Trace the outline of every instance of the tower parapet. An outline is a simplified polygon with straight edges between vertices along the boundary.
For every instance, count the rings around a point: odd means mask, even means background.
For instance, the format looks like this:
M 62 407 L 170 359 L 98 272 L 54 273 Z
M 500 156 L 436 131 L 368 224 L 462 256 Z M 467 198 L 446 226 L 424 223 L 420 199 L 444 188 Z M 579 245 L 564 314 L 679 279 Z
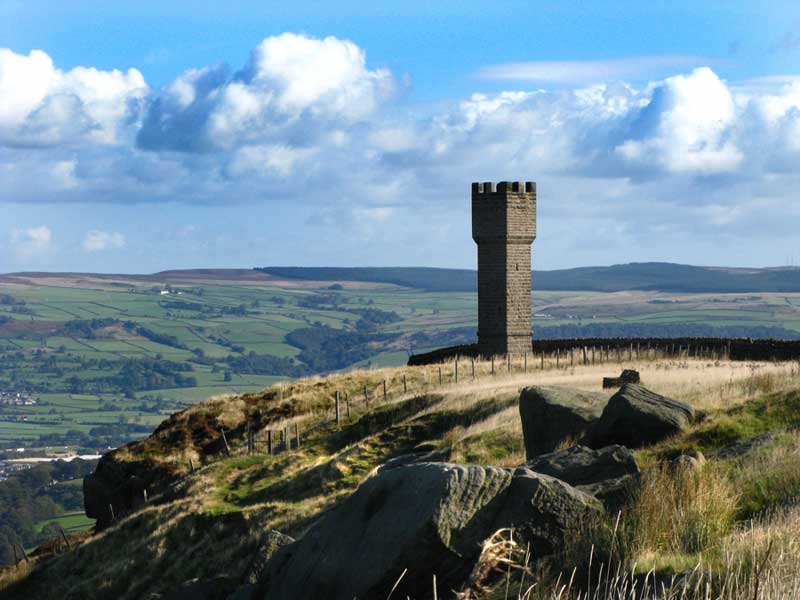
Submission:
M 481 354 L 488 355 L 520 354 L 531 351 L 531 245 L 536 236 L 536 182 L 485 182 L 472 184 L 472 236 L 478 246 L 478 337 Z

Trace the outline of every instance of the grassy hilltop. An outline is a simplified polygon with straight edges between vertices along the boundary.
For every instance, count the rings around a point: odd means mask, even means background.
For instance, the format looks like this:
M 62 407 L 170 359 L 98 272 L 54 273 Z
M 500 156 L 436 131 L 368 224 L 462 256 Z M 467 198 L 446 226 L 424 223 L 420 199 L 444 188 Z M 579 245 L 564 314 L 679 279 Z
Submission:
M 470 367 L 461 365 L 460 382 L 454 383 L 453 364 L 362 370 L 276 385 L 262 392 L 214 398 L 173 415 L 148 438 L 114 451 L 106 460 L 153 483 L 147 504 L 118 517 L 100 534 L 72 539 L 70 550 L 55 543 L 49 552 L 1 572 L 6 597 L 138 598 L 172 589 L 190 579 L 225 575 L 240 579 L 252 566 L 254 555 L 270 528 L 299 538 L 321 513 L 340 502 L 385 461 L 410 452 L 425 452 L 435 459 L 467 463 L 515 466 L 525 461 L 518 407 L 519 388 L 533 384 L 562 385 L 598 391 L 601 376 L 619 371 L 619 364 L 537 369 L 491 374 L 489 363 L 478 363 L 473 381 Z M 597 576 L 601 561 L 619 575 L 607 585 L 623 586 L 651 570 L 661 576 L 694 570 L 694 585 L 728 590 L 708 597 L 752 598 L 757 585 L 763 598 L 800 596 L 798 575 L 800 514 L 792 502 L 800 493 L 800 372 L 795 364 L 660 359 L 623 365 L 639 369 L 648 388 L 693 405 L 703 417 L 682 435 L 637 452 L 637 461 L 644 470 L 642 489 L 630 499 L 620 517 L 609 515 L 572 533 L 559 561 L 546 571 L 526 572 L 522 556 L 495 557 L 504 570 L 512 562 L 508 578 L 469 597 L 557 598 L 557 587 L 570 579 L 572 572 Z M 258 428 L 257 440 L 265 431 L 300 426 L 302 445 L 274 456 L 246 453 L 246 422 Z M 699 471 L 674 472 L 660 466 L 681 453 L 702 451 L 709 460 Z M 334 423 L 333 402 L 336 390 L 352 399 L 349 420 L 343 404 L 341 424 Z M 218 428 L 226 430 L 231 455 L 226 452 Z M 367 407 L 363 394 L 365 386 L 371 402 Z M 759 443 L 736 445 L 755 438 Z

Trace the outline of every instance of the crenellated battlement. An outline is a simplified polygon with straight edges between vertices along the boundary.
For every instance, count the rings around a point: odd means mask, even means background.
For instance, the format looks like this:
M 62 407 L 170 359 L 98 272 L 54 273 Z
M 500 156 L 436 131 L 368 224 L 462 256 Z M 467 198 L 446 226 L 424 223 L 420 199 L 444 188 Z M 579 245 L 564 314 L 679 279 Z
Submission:
M 530 244 L 536 238 L 536 182 L 514 182 L 502 181 L 497 183 L 490 182 L 472 183 L 472 227 L 473 239 L 479 243 L 497 242 Z
M 529 181 L 525 182 L 517 181 L 513 182 L 505 181 L 495 183 L 493 182 L 472 182 L 472 191 L 473 195 L 491 195 L 502 194 L 510 192 L 517 193 L 536 193 L 536 183 Z

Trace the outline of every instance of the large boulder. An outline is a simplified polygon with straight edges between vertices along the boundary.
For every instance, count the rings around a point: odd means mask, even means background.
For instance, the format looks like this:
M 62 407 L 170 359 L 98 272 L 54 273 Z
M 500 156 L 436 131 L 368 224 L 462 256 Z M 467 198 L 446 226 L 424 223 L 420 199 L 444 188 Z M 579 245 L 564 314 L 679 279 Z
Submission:
M 340 505 L 325 515 L 299 541 L 279 549 L 267 566 L 265 581 L 268 600 L 293 600 L 297 598 L 325 598 L 329 600 L 384 600 L 398 581 L 393 597 L 430 598 L 435 574 L 439 597 L 445 597 L 464 582 L 480 555 L 482 542 L 502 528 L 515 527 L 515 540 L 531 545 L 531 556 L 538 558 L 553 553 L 562 545 L 565 528 L 586 513 L 600 510 L 600 503 L 590 496 L 557 479 L 524 468 L 512 469 L 439 463 L 421 463 L 381 469 Z
M 127 471 L 118 463 L 103 457 L 99 462 L 94 473 L 85 477 L 83 483 L 83 491 L 85 512 L 88 517 L 96 519 L 96 525 L 98 529 L 103 529 L 117 519 L 143 506 L 145 502 L 148 485 L 146 480 L 135 474 Z
M 582 446 L 576 446 L 556 452 L 546 454 L 526 463 L 526 467 L 534 471 L 555 477 L 597 498 L 610 510 L 615 510 L 623 504 L 632 488 L 638 484 L 640 472 L 633 451 L 622 446 L 614 445 L 600 449 L 592 449 Z
M 584 440 L 585 444 L 596 449 L 609 445 L 618 444 L 632 448 L 636 448 L 655 443 L 685 430 L 694 418 L 694 409 L 688 404 L 671 399 L 653 392 L 638 384 L 624 384 L 621 389 L 610 398 L 600 417 L 594 424 Z
M 553 451 L 564 441 L 581 439 L 601 415 L 608 400 L 607 396 L 600 393 L 561 387 L 531 386 L 524 389 L 521 394 L 519 407 L 522 424 L 527 459 L 531 459 L 539 455 Z

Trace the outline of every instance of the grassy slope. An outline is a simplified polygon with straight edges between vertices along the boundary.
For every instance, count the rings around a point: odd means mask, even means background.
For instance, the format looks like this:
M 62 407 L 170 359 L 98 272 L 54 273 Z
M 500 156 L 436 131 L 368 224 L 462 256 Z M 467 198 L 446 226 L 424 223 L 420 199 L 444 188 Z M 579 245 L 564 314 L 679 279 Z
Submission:
M 442 459 L 513 466 L 525 460 L 516 403 L 520 386 L 541 383 L 597 389 L 601 376 L 620 369 L 620 365 L 589 366 L 511 375 L 489 375 L 489 364 L 478 364 L 478 380 L 465 379 L 453 384 L 452 365 L 443 365 L 444 385 L 438 385 L 438 367 L 360 371 L 323 378 L 312 378 L 246 396 L 214 399 L 178 414 L 150 439 L 116 451 L 116 460 L 166 472 L 178 482 L 175 499 L 154 504 L 82 543 L 78 549 L 37 565 L 6 570 L 2 582 L 21 581 L 6 592 L 31 597 L 47 588 L 60 597 L 98 598 L 102 597 L 139 598 L 147 592 L 172 588 L 189 578 L 227 574 L 239 578 L 247 569 L 265 532 L 272 527 L 298 537 L 318 514 L 352 491 L 371 471 L 391 457 L 417 450 Z M 795 366 L 662 361 L 634 364 L 650 388 L 694 404 L 706 417 L 684 437 L 641 452 L 638 460 L 646 465 L 686 447 L 707 450 L 767 430 L 784 429 L 794 424 L 797 394 L 788 390 L 800 388 L 800 379 Z M 299 423 L 305 439 L 300 449 L 274 456 L 245 456 L 242 440 L 232 435 L 233 457 L 207 452 L 210 439 L 189 436 L 186 428 L 200 418 L 224 424 L 230 433 L 256 412 L 272 430 Z M 714 471 L 745 489 L 762 490 L 737 497 L 734 518 L 781 504 L 800 491 L 800 477 L 785 474 L 771 488 L 765 488 L 754 465 L 732 469 L 729 462 L 718 462 Z M 655 566 L 666 569 L 693 561 L 699 548 L 658 547 L 659 536 L 642 540 L 633 535 L 628 560 L 641 560 L 655 555 L 668 557 Z M 368 412 L 362 400 L 352 403 L 352 419 L 337 427 L 332 421 L 332 397 L 336 390 L 361 398 L 365 384 L 373 399 Z M 800 443 L 784 436 L 776 443 L 775 452 L 793 453 Z M 734 540 L 733 520 L 722 539 Z M 389 398 L 383 402 L 381 383 L 386 378 Z M 189 458 L 202 467 L 190 475 Z M 26 568 L 34 568 L 38 576 L 25 579 Z M 726 435 L 708 435 L 715 428 L 726 430 Z M 402 394 L 403 374 L 410 391 Z M 742 425 L 730 429 L 730 420 Z

